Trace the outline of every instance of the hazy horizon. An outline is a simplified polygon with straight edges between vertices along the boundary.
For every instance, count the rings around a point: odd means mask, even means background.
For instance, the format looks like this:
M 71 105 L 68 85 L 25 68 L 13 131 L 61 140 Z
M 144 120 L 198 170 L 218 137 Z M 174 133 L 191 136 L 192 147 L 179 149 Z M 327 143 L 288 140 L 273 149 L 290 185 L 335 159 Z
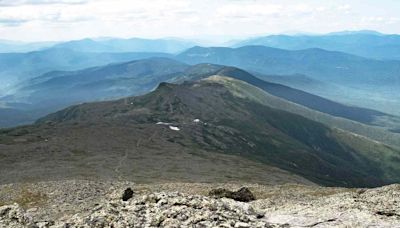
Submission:
M 214 36 L 210 35 L 192 36 L 184 36 L 180 37 L 166 36 L 155 37 L 135 36 L 130 37 L 110 36 L 88 37 L 82 37 L 69 39 L 51 40 L 29 40 L 7 39 L 2 39 L 0 36 L 0 42 L 32 43 L 61 42 L 75 41 L 89 39 L 93 40 L 122 39 L 137 39 L 160 40 L 177 40 L 208 43 L 212 44 L 221 45 L 225 43 L 254 38 L 265 36 L 281 35 L 296 36 L 321 36 L 338 33 L 354 32 L 355 33 L 379 33 L 383 35 L 400 35 L 400 33 L 386 33 L 376 30 L 362 29 L 360 30 L 344 30 L 332 31 L 324 33 L 316 33 L 305 31 L 285 31 L 277 33 L 266 33 L 254 34 L 243 36 Z
M 174 0 L 166 2 L 161 0 L 143 1 L 115 0 L 117 1 L 101 0 L 0 0 L 0 39 L 30 42 L 77 40 L 85 38 L 111 37 L 124 38 L 138 37 L 151 39 L 172 37 L 219 42 L 263 35 L 290 33 L 303 33 L 322 34 L 340 31 L 372 30 L 387 34 L 400 34 L 400 18 L 397 14 L 400 10 L 400 1 L 386 0 L 378 2 L 370 0 L 364 1 L 356 0 L 346 1 L 342 0 L 332 1 L 323 1 L 309 0 L 300 2 L 291 0 L 276 1 L 268 0 L 226 0 L 214 1 Z

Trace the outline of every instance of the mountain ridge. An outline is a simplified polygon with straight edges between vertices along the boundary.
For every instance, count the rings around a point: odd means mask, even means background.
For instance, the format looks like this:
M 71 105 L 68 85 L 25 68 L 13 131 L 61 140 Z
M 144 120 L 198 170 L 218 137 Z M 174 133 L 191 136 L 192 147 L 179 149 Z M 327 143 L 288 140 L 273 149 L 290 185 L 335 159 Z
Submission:
M 206 150 L 214 150 L 246 157 L 256 159 L 299 174 L 307 177 L 314 181 L 330 185 L 330 181 L 339 185 L 350 183 L 357 185 L 370 184 L 379 180 L 372 178 L 364 181 L 362 171 L 375 175 L 381 175 L 378 167 L 361 153 L 354 151 L 343 144 L 338 144 L 336 136 L 332 138 L 330 131 L 323 125 L 294 114 L 272 109 L 258 104 L 232 97 L 225 86 L 203 81 L 199 83 L 185 83 L 181 85 L 162 83 L 155 91 L 143 96 L 119 100 L 115 102 L 104 102 L 75 106 L 48 116 L 38 121 L 37 124 L 49 124 L 54 127 L 71 125 L 96 126 L 100 123 L 113 126 L 120 126 L 127 124 L 155 124 L 159 122 L 169 123 L 180 130 L 176 132 L 181 136 L 172 141 L 189 147 L 197 145 Z M 340 163 L 346 163 L 350 161 L 357 169 L 350 172 L 337 166 Z M 208 124 L 205 126 L 188 124 L 197 118 Z M 293 148 L 302 155 L 290 155 Z M 310 165 L 313 160 L 318 159 L 318 166 Z M 305 167 L 301 165 L 303 160 L 308 160 L 309 164 Z M 278 144 L 280 155 L 273 152 Z M 262 140 L 264 134 L 269 136 Z M 324 176 L 327 171 L 330 177 Z M 320 171 L 310 171 L 316 168 Z M 262 153 L 269 153 L 266 157 Z M 309 154 L 312 150 L 315 155 Z M 352 178 L 358 175 L 357 180 Z M 339 181 L 341 177 L 345 181 Z M 299 165 L 294 166 L 292 162 Z M 286 144 L 282 144 L 284 140 Z
M 342 32 L 332 33 L 320 35 L 301 35 L 297 36 L 287 35 L 275 35 L 253 38 L 237 42 L 234 46 L 235 47 L 250 45 L 263 45 L 292 50 L 296 50 L 308 48 L 322 48 L 328 50 L 345 52 L 370 58 L 381 59 L 393 59 L 400 60 L 399 51 L 400 45 L 399 47 L 400 36 L 396 34 L 383 34 L 372 31 L 363 32 L 346 31 Z
M 177 53 L 191 47 L 195 45 L 194 42 L 175 39 L 155 39 L 133 38 L 124 39 L 120 38 L 100 39 L 95 40 L 93 39 L 88 38 L 84 39 L 65 42 L 57 44 L 52 48 L 64 48 L 77 51 L 90 52 L 159 52 L 172 54 Z
M 208 63 L 233 66 L 247 70 L 267 74 L 281 74 L 285 75 L 298 74 L 304 74 L 316 79 L 323 79 L 328 82 L 355 83 L 361 84 L 374 82 L 380 84 L 391 83 L 395 83 L 398 78 L 396 73 L 400 66 L 400 61 L 386 61 L 374 60 L 336 51 L 329 51 L 317 48 L 298 50 L 287 50 L 262 46 L 245 46 L 236 48 L 218 47 L 201 47 L 197 46 L 179 54 L 176 58 L 181 61 L 191 64 Z

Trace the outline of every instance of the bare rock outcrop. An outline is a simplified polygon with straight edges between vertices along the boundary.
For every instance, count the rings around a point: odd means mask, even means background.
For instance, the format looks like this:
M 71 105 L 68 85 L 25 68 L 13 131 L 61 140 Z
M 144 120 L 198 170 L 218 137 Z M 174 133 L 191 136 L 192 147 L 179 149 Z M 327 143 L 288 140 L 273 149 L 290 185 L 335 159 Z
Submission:
M 244 184 L 165 183 L 161 184 L 137 184 L 125 182 L 57 181 L 26 184 L 13 184 L 0 186 L 0 228 L 41 227 L 159 227 L 375 227 L 400 228 L 400 185 L 393 185 L 372 189 L 327 188 L 315 186 L 293 185 L 279 185 L 271 186 L 252 184 L 247 184 L 247 193 L 251 192 L 256 200 L 248 202 L 242 202 L 222 196 L 222 198 L 207 195 L 214 189 L 225 189 L 222 193 L 240 189 Z
M 136 196 L 126 201 L 119 199 L 113 199 L 109 201 L 92 208 L 88 214 L 77 214 L 69 218 L 63 218 L 57 221 L 37 221 L 33 218 L 29 217 L 29 214 L 17 205 L 5 206 L 0 209 L 0 227 L 24 227 L 28 226 L 35 227 L 244 227 L 278 227 L 280 226 L 270 224 L 258 213 L 249 204 L 235 201 L 231 199 L 215 199 L 204 196 L 196 195 L 187 195 L 177 192 L 161 192 Z

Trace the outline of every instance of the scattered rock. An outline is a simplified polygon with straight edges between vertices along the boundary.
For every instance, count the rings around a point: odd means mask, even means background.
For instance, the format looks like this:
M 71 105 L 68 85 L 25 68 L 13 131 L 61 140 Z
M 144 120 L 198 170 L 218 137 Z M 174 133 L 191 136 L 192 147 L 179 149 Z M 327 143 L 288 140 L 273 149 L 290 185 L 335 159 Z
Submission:
M 26 215 L 23 209 L 16 204 L 12 204 L 14 205 L 8 205 L 0 207 L 0 227 L 28 227 L 33 225 L 32 219 Z
M 393 212 L 379 211 L 377 211 L 376 214 L 378 215 L 390 217 L 396 216 L 400 217 L 400 215 Z
M 124 192 L 122 196 L 122 200 L 125 201 L 127 201 L 133 197 L 133 193 L 134 193 L 132 189 L 131 188 L 127 188 Z
M 233 199 L 237 201 L 244 202 L 248 202 L 253 201 L 256 199 L 252 192 L 246 187 L 243 187 L 237 191 L 234 192 L 223 188 L 214 189 L 209 192 L 209 196 L 211 196 L 217 198 L 229 198 Z

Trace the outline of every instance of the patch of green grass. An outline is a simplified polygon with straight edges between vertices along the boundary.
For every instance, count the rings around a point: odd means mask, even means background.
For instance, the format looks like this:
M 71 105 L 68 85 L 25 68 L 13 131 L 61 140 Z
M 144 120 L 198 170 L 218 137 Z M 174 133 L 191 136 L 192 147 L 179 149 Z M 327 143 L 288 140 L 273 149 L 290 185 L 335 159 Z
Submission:
M 38 207 L 42 205 L 47 202 L 48 198 L 46 194 L 41 193 L 32 191 L 30 190 L 26 187 L 22 187 L 21 189 L 16 192 L 14 191 L 16 190 L 8 189 L 3 189 L 1 193 L 1 194 L 8 195 L 6 199 L 2 198 L 0 200 L 0 206 L 8 205 L 11 204 L 16 203 L 22 207 L 22 208 L 27 209 L 34 207 Z
M 338 138 L 348 146 L 360 152 L 364 156 L 370 160 L 374 162 L 374 164 L 382 169 L 384 173 L 384 177 L 389 180 L 394 181 L 392 180 L 400 181 L 400 177 L 398 175 L 400 172 L 400 167 L 399 163 L 400 159 L 400 152 L 397 148 L 393 148 L 379 142 L 372 141 L 364 137 L 337 130 L 334 136 Z
M 24 188 L 25 189 L 22 189 L 15 201 L 17 203 L 22 207 L 26 209 L 32 207 L 39 206 L 43 204 L 47 201 L 47 196 L 44 194 L 36 192 L 34 192 Z
M 85 155 L 86 153 L 87 152 L 81 149 L 73 149 L 72 151 L 71 149 L 71 153 L 74 155 L 78 155 L 77 156 L 81 155 Z
M 11 137 L 6 135 L 0 135 L 0 144 L 9 145 L 15 144 L 15 140 L 14 142 L 15 137 Z

